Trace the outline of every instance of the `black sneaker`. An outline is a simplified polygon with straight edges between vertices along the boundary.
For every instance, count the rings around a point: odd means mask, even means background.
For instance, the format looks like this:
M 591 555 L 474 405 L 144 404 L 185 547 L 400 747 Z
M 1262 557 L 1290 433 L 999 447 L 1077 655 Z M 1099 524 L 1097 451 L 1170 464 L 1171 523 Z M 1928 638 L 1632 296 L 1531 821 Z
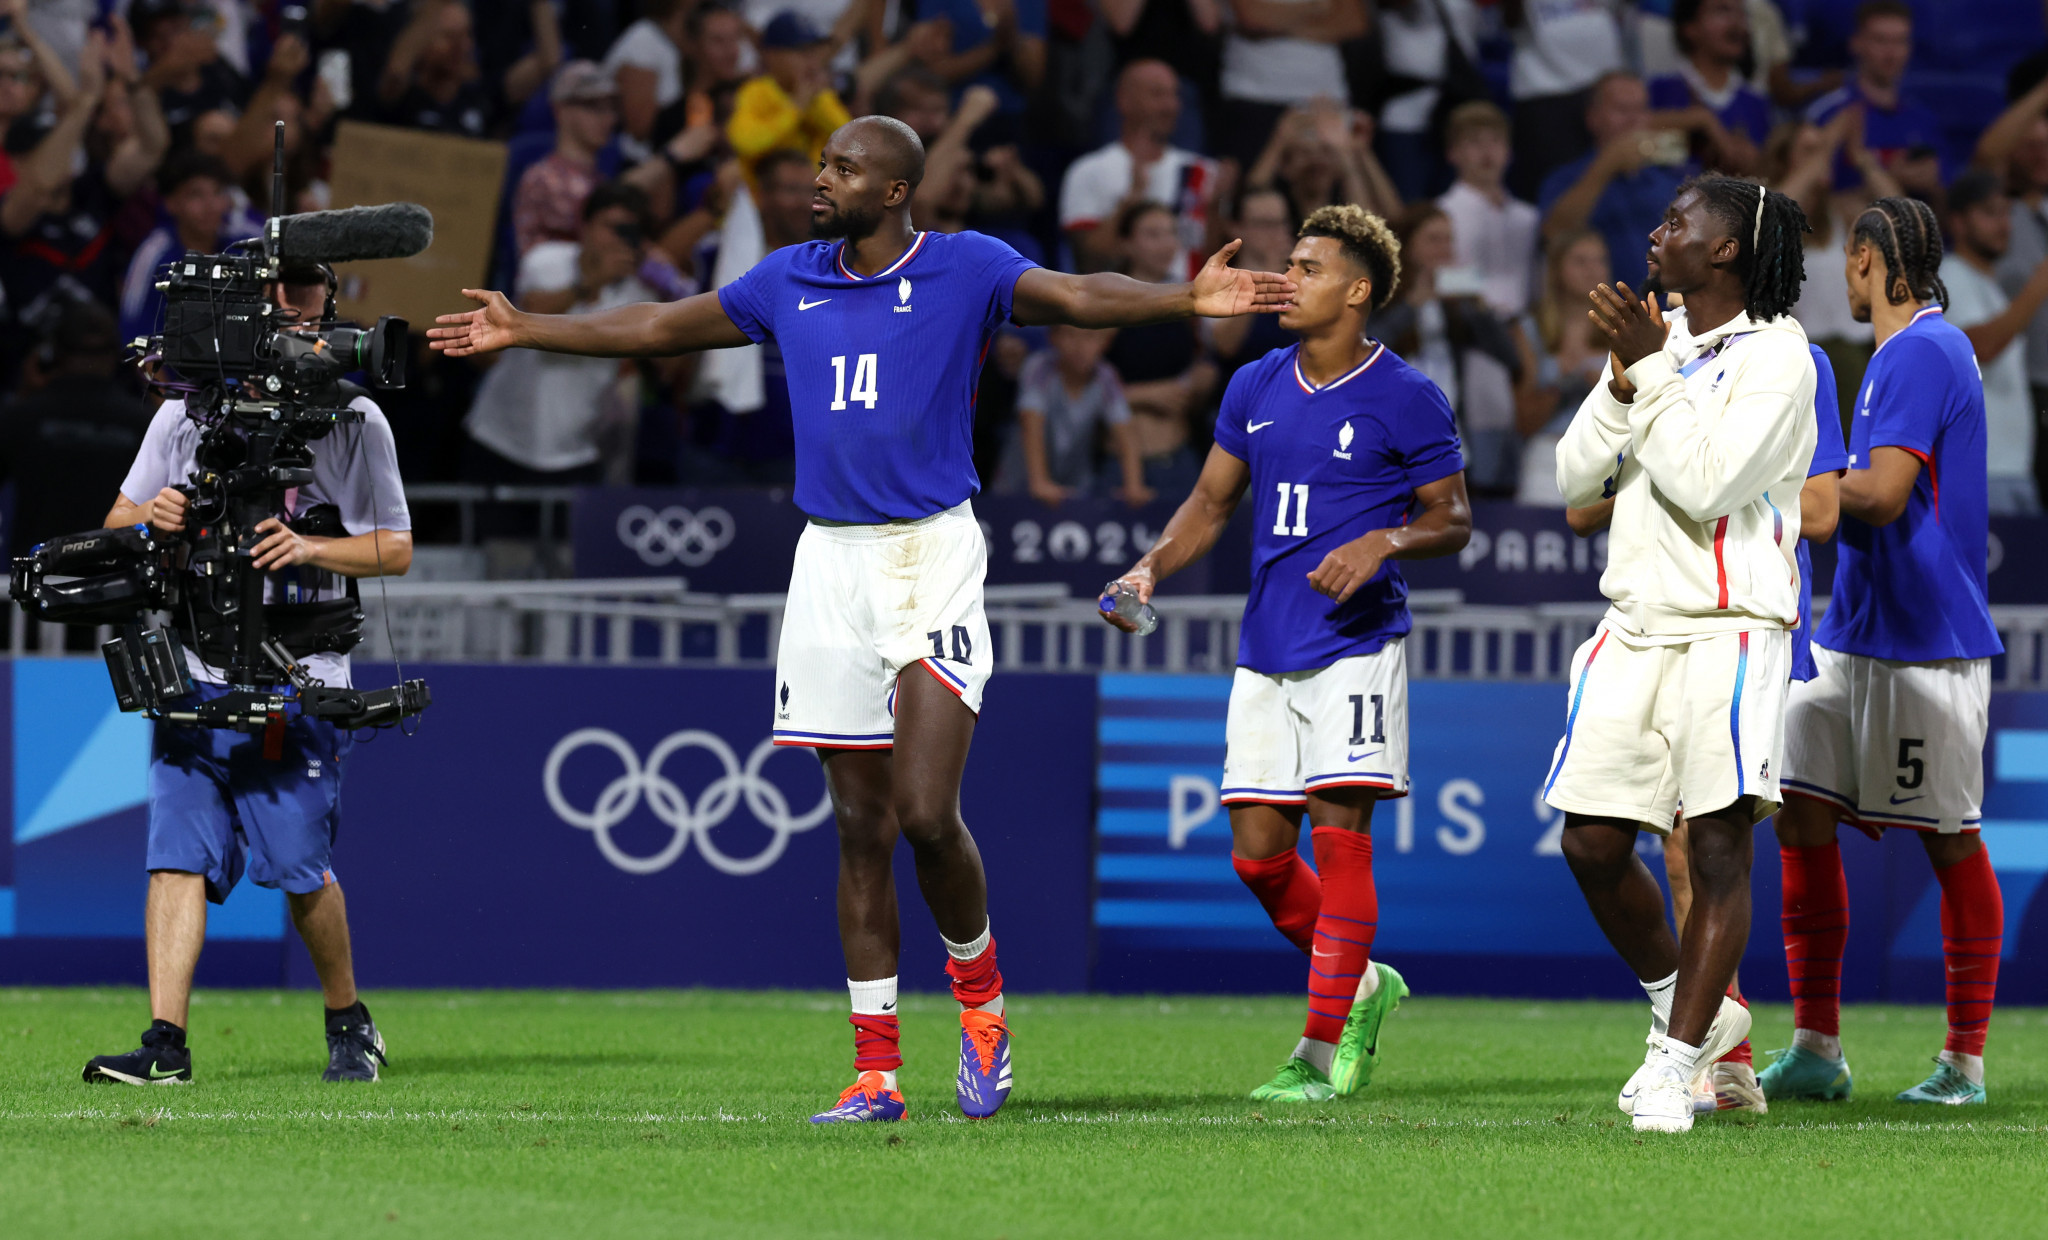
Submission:
M 192 1080 L 192 1061 L 183 1029 L 167 1021 L 158 1020 L 142 1035 L 140 1048 L 122 1055 L 96 1056 L 89 1060 L 83 1071 L 83 1080 L 87 1083 L 123 1083 L 133 1085 L 158 1085 L 188 1083 Z
M 330 1062 L 322 1077 L 327 1082 L 353 1081 L 374 1082 L 379 1079 L 379 1066 L 387 1063 L 384 1041 L 364 1005 L 359 1002 L 349 1009 L 327 1013 L 326 1034 L 330 1052 Z

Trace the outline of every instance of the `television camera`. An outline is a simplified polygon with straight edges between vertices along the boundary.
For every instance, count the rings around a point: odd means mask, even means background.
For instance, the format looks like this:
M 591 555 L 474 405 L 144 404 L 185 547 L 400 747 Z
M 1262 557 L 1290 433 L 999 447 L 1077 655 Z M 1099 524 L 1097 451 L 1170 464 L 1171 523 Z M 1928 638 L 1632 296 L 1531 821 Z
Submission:
M 102 647 L 120 708 L 170 722 L 259 731 L 297 712 L 348 728 L 390 725 L 424 710 L 432 698 L 423 679 L 369 691 L 321 684 L 300 661 L 317 652 L 345 653 L 360 641 L 363 615 L 352 584 L 346 598 L 309 602 L 274 597 L 269 575 L 252 564 L 258 524 L 286 512 L 286 492 L 312 482 L 315 447 L 339 425 L 362 423 L 364 414 L 350 403 L 366 391 L 344 376 L 361 371 L 378 390 L 404 387 L 408 324 L 388 315 L 369 328 L 332 322 L 333 262 L 412 256 L 431 244 L 433 220 L 425 209 L 409 203 L 283 216 L 283 127 L 278 124 L 271 216 L 262 235 L 210 255 L 187 253 L 169 265 L 158 285 L 166 300 L 161 334 L 133 342 L 144 363 L 160 362 L 173 373 L 158 386 L 185 398 L 187 414 L 200 428 L 197 468 L 178 489 L 188 501 L 185 529 L 169 534 L 146 525 L 96 530 L 49 539 L 13 561 L 9 596 L 38 621 L 117 626 L 120 634 Z M 273 297 L 287 273 L 316 264 L 329 285 L 326 315 L 310 325 Z M 225 675 L 227 693 L 200 700 L 184 656 L 188 646 Z M 336 509 L 322 504 L 291 521 L 301 534 L 344 535 Z M 169 615 L 168 627 L 152 623 L 157 612 Z

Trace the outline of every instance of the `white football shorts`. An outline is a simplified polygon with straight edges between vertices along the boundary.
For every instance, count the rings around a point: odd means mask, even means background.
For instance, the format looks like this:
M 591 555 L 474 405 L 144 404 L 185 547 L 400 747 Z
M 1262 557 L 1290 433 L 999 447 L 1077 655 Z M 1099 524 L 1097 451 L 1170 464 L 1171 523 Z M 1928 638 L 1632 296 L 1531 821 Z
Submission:
M 1220 799 L 1223 804 L 1306 805 L 1307 793 L 1345 787 L 1374 789 L 1382 800 L 1408 795 L 1408 699 L 1404 644 L 1396 637 L 1376 653 L 1341 659 L 1324 669 L 1267 675 L 1241 666 L 1236 669 L 1228 708 L 1226 761 Z
M 809 522 L 798 541 L 778 645 L 773 738 L 776 744 L 825 748 L 889 748 L 894 740 L 894 700 L 898 675 L 915 663 L 978 714 L 994 655 L 982 598 L 987 562 L 986 542 L 969 503 L 918 520 L 875 525 L 828 526 Z
M 1644 644 L 1605 621 L 1574 655 L 1568 695 L 1566 724 L 1543 788 L 1543 800 L 1553 808 L 1577 814 L 1632 821 L 1657 834 L 1668 834 L 1681 803 L 1706 813 L 1728 807 L 1744 796 L 1758 797 L 1756 820 L 1773 812 L 1781 802 L 1779 776 L 1783 763 L 1785 705 L 1790 663 L 1790 634 L 1780 628 L 1713 634 L 1671 644 Z
M 1988 659 L 1954 659 L 1923 663 L 1898 662 L 1836 652 L 1815 644 L 1816 678 L 1792 686 L 1787 717 L 1786 791 L 1836 806 L 1848 817 L 1874 825 L 1948 833 L 1978 830 L 1981 819 L 1984 747 L 1988 725 L 1990 668 Z

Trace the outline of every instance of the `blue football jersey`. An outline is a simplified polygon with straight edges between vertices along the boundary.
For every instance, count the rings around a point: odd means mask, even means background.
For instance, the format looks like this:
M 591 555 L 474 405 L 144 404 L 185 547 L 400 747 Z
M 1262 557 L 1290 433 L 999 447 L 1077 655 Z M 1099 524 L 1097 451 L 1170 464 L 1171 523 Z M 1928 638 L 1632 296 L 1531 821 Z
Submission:
M 1809 344 L 1816 371 L 1815 410 L 1817 435 L 1816 446 L 1807 477 L 1810 478 L 1848 468 L 1848 454 L 1842 433 L 1836 380 L 1829 360 L 1820 346 Z M 1812 680 L 1818 673 L 1811 651 L 1813 627 L 1812 617 L 1813 571 L 1809 546 L 1803 537 L 1795 546 L 1800 583 L 1799 622 L 1791 632 L 1792 644 L 1791 679 L 1795 681 Z
M 717 293 L 727 316 L 753 341 L 775 340 L 784 362 L 796 448 L 795 504 L 806 514 L 831 521 L 870 523 L 922 518 L 956 506 L 980 490 L 971 455 L 973 414 L 981 367 L 996 328 L 1009 317 L 1017 278 L 1034 266 L 1005 243 L 977 233 L 942 234 L 919 232 L 899 260 L 874 276 L 859 276 L 844 263 L 844 242 L 811 242 L 776 250 Z
M 1878 348 L 1869 366 L 1850 431 L 1850 469 L 1868 469 L 1873 448 L 1893 446 L 1910 452 L 1923 462 L 1902 516 L 1888 525 L 1873 526 L 1844 513 L 1840 521 L 1837 569 L 1830 605 L 1815 634 L 1814 641 L 1837 652 L 1908 662 L 1995 656 L 2004 650 L 1987 608 L 1988 509 L 1986 419 L 1982 387 L 1970 340 L 1931 306 Z
M 1217 447 L 1248 463 L 1253 539 L 1251 584 L 1241 629 L 1239 664 L 1265 674 L 1320 669 L 1346 657 L 1373 653 L 1411 629 L 1405 580 L 1391 559 L 1342 606 L 1312 588 L 1307 579 L 1330 551 L 1373 530 L 1402 525 L 1409 517 L 1416 489 L 1461 471 L 1463 460 L 1453 412 L 1439 388 L 1377 341 L 1366 359 L 1350 372 L 1316 389 L 1301 375 L 1298 344 L 1275 350 L 1238 370 L 1226 390 L 1214 432 Z

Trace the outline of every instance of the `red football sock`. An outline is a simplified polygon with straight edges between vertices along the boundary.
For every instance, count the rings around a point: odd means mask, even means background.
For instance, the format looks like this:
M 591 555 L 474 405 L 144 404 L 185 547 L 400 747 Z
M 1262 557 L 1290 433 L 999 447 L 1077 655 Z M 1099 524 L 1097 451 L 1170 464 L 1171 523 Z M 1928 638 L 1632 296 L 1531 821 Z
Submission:
M 893 1071 L 901 1068 L 899 1019 L 894 1015 L 867 1015 L 855 1013 L 849 1019 L 855 1029 L 856 1052 L 855 1073 L 870 1071 Z
M 1807 847 L 1780 845 L 1783 882 L 1782 929 L 1794 1008 L 1795 1028 L 1830 1035 L 1839 1035 L 1840 980 L 1849 924 L 1847 885 L 1838 843 Z
M 1717 1062 L 1736 1063 L 1753 1066 L 1753 1053 L 1750 1041 L 1746 1039 L 1735 1048 L 1723 1056 Z M 1726 994 L 1746 1009 L 1750 1008 L 1746 998 L 1740 994 L 1732 982 Z
M 1305 954 L 1311 951 L 1311 937 L 1322 900 L 1322 880 L 1294 848 L 1269 858 L 1254 861 L 1232 855 L 1233 865 L 1238 875 L 1267 911 L 1275 927 Z
M 1369 834 L 1328 827 L 1315 827 L 1312 838 L 1322 883 L 1322 906 L 1315 923 L 1308 983 L 1308 1013 L 1303 1035 L 1308 1038 L 1334 1044 L 1340 1037 L 1369 958 L 1379 913 L 1372 869 L 1372 842 Z
M 954 997 L 966 1008 L 978 1007 L 995 999 L 1002 994 L 1002 977 L 997 966 L 996 945 L 991 936 L 988 947 L 970 961 L 949 957 L 946 970 L 951 979 Z
M 1963 861 L 1934 872 L 1941 886 L 1940 918 L 1946 973 L 1947 1030 L 1946 1050 L 1982 1057 L 1992 1007 L 2002 945 L 2003 909 L 2001 892 L 1986 849 L 1981 848 Z

